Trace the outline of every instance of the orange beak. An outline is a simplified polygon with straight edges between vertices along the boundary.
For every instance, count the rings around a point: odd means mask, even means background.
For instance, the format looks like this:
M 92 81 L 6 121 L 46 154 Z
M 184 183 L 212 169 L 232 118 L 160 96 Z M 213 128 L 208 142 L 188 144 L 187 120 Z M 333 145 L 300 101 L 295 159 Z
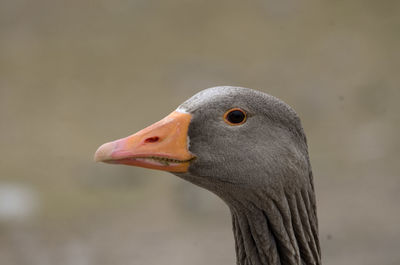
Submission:
M 191 118 L 191 114 L 174 111 L 170 115 L 148 127 L 128 137 L 104 144 L 97 149 L 94 158 L 97 163 L 99 161 L 108 163 L 129 165 L 161 170 L 172 172 L 187 172 L 190 163 L 195 157 L 188 150 L 188 136 L 187 134 Z

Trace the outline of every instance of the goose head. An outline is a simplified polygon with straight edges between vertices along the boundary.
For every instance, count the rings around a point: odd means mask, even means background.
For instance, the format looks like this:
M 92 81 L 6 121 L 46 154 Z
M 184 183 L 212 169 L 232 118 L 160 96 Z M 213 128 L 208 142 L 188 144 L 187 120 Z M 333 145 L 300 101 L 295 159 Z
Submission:
M 320 254 L 313 180 L 305 136 L 300 120 L 294 110 L 282 101 L 265 93 L 247 88 L 225 86 L 206 89 L 198 93 L 186 101 L 164 119 L 128 137 L 101 145 L 95 155 L 95 160 L 109 163 L 130 165 L 168 171 L 186 180 L 211 191 L 224 200 L 231 210 L 236 247 L 237 261 L 238 265 L 251 264 L 257 265 L 276 264 L 320 264 Z

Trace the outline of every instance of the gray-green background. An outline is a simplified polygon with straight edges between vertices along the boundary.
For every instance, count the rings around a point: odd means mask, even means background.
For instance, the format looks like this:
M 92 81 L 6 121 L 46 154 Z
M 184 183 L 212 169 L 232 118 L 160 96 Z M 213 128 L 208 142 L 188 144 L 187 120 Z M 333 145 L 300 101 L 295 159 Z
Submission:
M 0 2 L 0 265 L 124 265 L 128 264 L 227 265 L 235 263 L 234 246 L 228 209 L 218 198 L 167 173 L 137 168 L 97 164 L 92 161 L 93 153 L 100 144 L 132 133 L 162 118 L 197 91 L 215 85 L 238 85 L 262 90 L 282 99 L 298 110 L 307 133 L 317 192 L 323 265 L 400 265 L 400 140 L 400 87 L 400 2 L 360 0 L 340 1 L 252 0 L 130 0 L 102 1 L 4 0 Z

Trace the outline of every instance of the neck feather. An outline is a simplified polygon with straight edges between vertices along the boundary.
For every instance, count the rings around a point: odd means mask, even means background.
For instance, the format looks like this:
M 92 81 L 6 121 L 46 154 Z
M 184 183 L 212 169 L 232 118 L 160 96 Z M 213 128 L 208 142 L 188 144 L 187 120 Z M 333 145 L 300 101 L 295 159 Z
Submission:
M 259 194 L 245 202 L 242 200 L 233 200 L 229 203 L 232 215 L 233 227 L 236 248 L 237 262 L 238 265 L 321 265 L 318 235 L 318 227 L 316 214 L 315 199 L 313 191 L 299 190 L 298 191 L 289 193 L 285 192 L 274 196 L 269 196 L 265 194 Z

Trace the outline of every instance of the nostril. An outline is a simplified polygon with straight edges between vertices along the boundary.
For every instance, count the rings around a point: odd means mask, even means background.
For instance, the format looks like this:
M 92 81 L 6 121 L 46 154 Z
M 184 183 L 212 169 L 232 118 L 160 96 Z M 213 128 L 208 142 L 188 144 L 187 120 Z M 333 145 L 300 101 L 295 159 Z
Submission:
M 144 142 L 147 143 L 153 143 L 159 141 L 159 137 L 155 136 L 154 137 L 150 137 L 145 140 Z

